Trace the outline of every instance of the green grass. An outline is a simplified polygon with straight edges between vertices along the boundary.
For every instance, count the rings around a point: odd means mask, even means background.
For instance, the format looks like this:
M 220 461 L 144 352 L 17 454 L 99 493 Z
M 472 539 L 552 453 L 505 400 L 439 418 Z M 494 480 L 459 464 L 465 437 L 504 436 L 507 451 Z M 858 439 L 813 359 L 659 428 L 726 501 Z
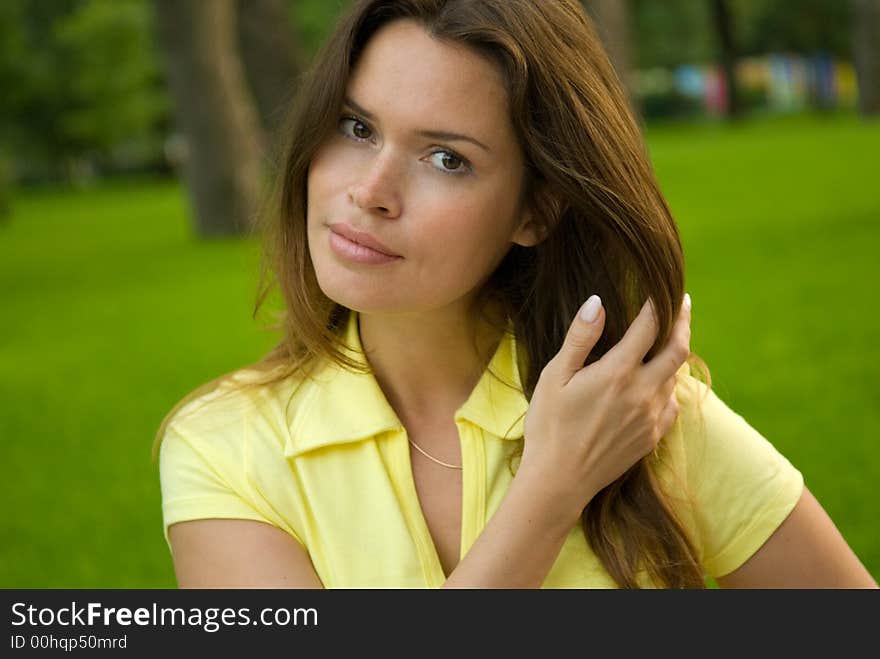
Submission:
M 11 221 L 0 227 L 0 286 L 3 302 L 3 321 L 0 325 L 0 426 L 5 452 L 4 500 L 9 504 L 0 544 L 0 584 L 7 587 L 165 587 L 174 585 L 168 553 L 162 538 L 157 471 L 150 458 L 151 439 L 162 417 L 180 397 L 199 383 L 258 357 L 271 340 L 251 319 L 256 266 L 254 243 L 230 240 L 201 243 L 192 239 L 188 229 L 185 198 L 177 184 L 141 181 L 82 191 L 43 191 L 18 198 Z
M 872 297 L 880 278 L 880 197 L 875 154 L 880 150 L 880 122 L 866 123 L 853 116 L 768 119 L 739 126 L 663 127 L 649 132 L 649 145 L 661 186 L 680 225 L 687 263 L 687 286 L 693 297 L 692 348 L 709 363 L 716 392 L 778 447 L 804 474 L 806 482 L 874 577 L 880 579 L 880 537 L 875 530 L 880 508 L 876 485 L 880 480 L 880 313 Z
M 251 319 L 256 276 L 256 245 L 248 240 L 197 241 L 189 234 L 186 197 L 177 184 L 145 180 L 101 185 L 86 191 L 44 190 L 22 193 L 13 199 L 13 216 L 0 224 L 0 396 L 0 434 L 4 446 L 6 522 L 0 535 L 0 587 L 157 588 L 174 586 L 170 557 L 162 536 L 158 472 L 149 455 L 152 437 L 162 417 L 181 396 L 205 380 L 258 358 L 275 339 Z M 880 314 L 873 304 L 873 288 L 880 279 L 880 209 L 874 154 L 880 152 L 880 125 L 841 116 L 824 119 L 807 117 L 760 121 L 733 127 L 711 125 L 650 127 L 649 145 L 661 184 L 680 226 L 686 253 L 688 289 L 694 300 L 692 348 L 708 361 L 717 393 L 767 437 L 803 472 L 809 485 L 872 574 L 880 577 L 880 537 L 873 531 L 880 509 L 875 484 L 880 481 L 880 347 Z

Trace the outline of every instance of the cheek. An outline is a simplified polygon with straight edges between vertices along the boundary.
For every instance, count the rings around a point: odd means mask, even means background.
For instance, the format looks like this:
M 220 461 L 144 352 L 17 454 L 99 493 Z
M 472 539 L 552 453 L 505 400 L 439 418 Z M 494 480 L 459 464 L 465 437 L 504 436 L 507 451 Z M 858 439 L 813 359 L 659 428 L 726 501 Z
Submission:
M 429 271 L 445 273 L 448 278 L 476 280 L 488 275 L 510 248 L 512 230 L 508 230 L 510 222 L 506 215 L 508 209 L 494 200 L 490 202 L 456 204 L 451 207 L 447 206 L 443 215 L 438 217 L 419 242 L 424 252 L 424 262 L 431 265 Z
M 338 144 L 331 139 L 318 149 L 313 156 L 309 167 L 307 179 L 307 196 L 309 207 L 321 208 L 344 188 L 344 180 L 351 163 L 350 156 L 346 161 L 346 156 Z
M 480 256 L 491 261 L 492 255 L 508 247 L 512 233 L 512 216 L 513 210 L 506 195 L 501 192 L 479 199 L 478 202 L 465 205 L 455 219 L 455 232 L 473 255 Z
M 319 152 L 313 159 L 308 170 L 306 190 L 307 190 L 307 206 L 310 211 L 314 208 L 319 208 L 329 192 L 328 186 L 332 178 L 328 159 Z M 309 219 L 311 220 L 312 213 L 309 213 Z

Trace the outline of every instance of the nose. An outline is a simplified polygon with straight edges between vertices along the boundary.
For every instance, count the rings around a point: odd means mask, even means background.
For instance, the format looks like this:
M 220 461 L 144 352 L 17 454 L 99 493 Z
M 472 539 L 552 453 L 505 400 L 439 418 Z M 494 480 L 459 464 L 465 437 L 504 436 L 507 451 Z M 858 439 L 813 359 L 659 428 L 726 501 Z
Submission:
M 397 188 L 398 177 L 394 170 L 391 158 L 380 155 L 370 161 L 361 177 L 349 186 L 348 193 L 350 201 L 363 210 L 378 213 L 387 217 L 395 217 L 399 215 L 401 206 L 399 192 Z

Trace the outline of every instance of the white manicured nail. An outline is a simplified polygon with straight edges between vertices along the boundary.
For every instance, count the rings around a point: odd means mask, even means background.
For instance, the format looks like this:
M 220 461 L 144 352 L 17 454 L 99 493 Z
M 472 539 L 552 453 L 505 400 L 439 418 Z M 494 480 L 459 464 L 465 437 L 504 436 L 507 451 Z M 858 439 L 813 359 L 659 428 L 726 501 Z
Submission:
M 601 305 L 601 300 L 598 295 L 593 295 L 585 302 L 580 311 L 580 316 L 585 322 L 592 323 L 597 319 Z

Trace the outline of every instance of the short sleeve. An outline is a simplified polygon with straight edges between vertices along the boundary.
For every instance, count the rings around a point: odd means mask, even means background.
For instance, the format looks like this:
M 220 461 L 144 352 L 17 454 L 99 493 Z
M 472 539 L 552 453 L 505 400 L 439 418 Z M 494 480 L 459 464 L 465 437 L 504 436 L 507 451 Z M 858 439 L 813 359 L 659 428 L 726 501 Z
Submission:
M 256 509 L 249 496 L 244 473 L 244 441 L 230 441 L 230 437 L 219 431 L 208 437 L 197 436 L 183 428 L 170 424 L 160 446 L 159 464 L 164 533 L 165 539 L 169 546 L 168 527 L 174 523 L 198 519 L 221 518 L 267 521 Z
M 702 551 L 704 569 L 712 577 L 724 576 L 741 566 L 761 547 L 791 512 L 802 494 L 804 483 L 802 474 L 764 437 L 741 416 L 729 408 L 713 391 L 688 374 L 681 381 L 685 386 L 678 389 L 681 406 L 682 438 L 686 463 L 687 485 L 693 504 L 693 517 Z

